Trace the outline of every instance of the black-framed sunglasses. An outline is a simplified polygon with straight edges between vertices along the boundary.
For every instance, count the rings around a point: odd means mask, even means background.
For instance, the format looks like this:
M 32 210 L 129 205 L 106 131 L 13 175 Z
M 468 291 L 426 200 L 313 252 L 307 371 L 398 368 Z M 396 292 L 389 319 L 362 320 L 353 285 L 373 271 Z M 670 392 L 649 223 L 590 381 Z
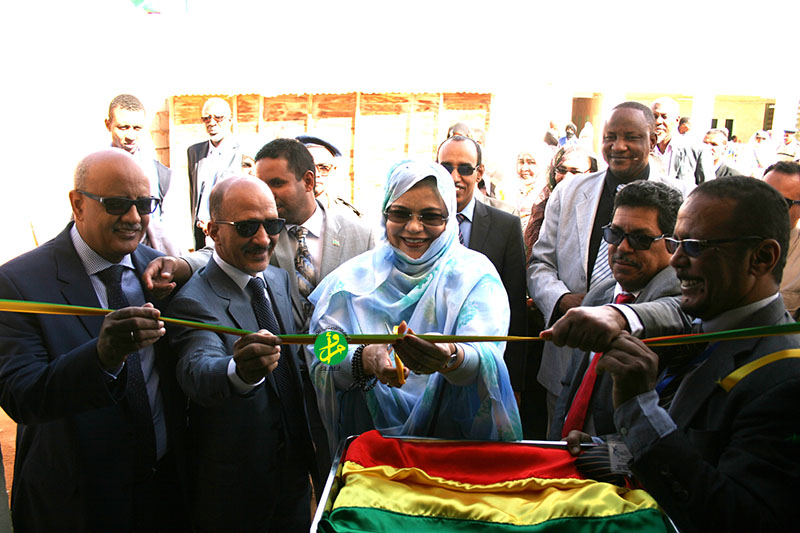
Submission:
M 626 237 L 630 246 L 633 250 L 648 250 L 655 241 L 661 240 L 666 238 L 665 234 L 655 237 L 640 233 L 627 233 L 609 224 L 603 227 L 603 239 L 608 243 L 614 245 L 619 245 Z
M 471 176 L 477 169 L 477 167 L 474 167 L 468 164 L 460 164 L 456 166 L 450 163 L 439 163 L 448 171 L 446 172 L 451 173 L 456 168 L 461 176 Z
M 787 209 L 791 209 L 792 206 L 796 205 L 800 205 L 800 200 L 792 200 L 788 198 L 784 197 L 787 207 Z
M 161 201 L 158 197 L 141 197 L 136 199 L 132 199 L 124 197 L 103 197 L 81 190 L 76 190 L 81 194 L 102 204 L 109 215 L 121 215 L 125 214 L 130 210 L 131 206 L 135 206 L 139 215 L 148 215 L 154 212 L 157 208 Z
M 201 117 L 201 120 L 206 124 L 210 122 L 212 118 L 212 116 L 215 121 L 215 122 L 220 123 L 227 119 L 227 116 L 223 115 L 206 115 Z
M 316 168 L 319 173 L 327 174 L 326 175 L 332 171 L 334 167 L 334 165 L 330 164 L 321 163 L 315 165 Z
M 447 217 L 441 213 L 433 212 L 414 213 L 406 209 L 394 208 L 389 208 L 384 214 L 385 219 L 394 223 L 403 224 L 408 223 L 412 217 L 416 217 L 423 225 L 430 226 L 440 226 L 446 223 Z
M 762 240 L 765 238 L 758 236 L 745 236 L 739 237 L 716 239 L 707 240 L 689 239 L 677 239 L 669 237 L 664 238 L 667 251 L 673 255 L 677 250 L 679 246 L 683 246 L 684 253 L 691 257 L 697 257 L 705 250 L 716 245 L 749 240 Z
M 275 219 L 257 220 L 254 219 L 234 222 L 230 221 L 225 221 L 215 220 L 214 223 L 234 226 L 239 236 L 246 238 L 251 237 L 257 233 L 259 227 L 263 226 L 268 235 L 276 235 L 281 232 L 285 225 L 285 219 L 281 218 L 273 218 Z

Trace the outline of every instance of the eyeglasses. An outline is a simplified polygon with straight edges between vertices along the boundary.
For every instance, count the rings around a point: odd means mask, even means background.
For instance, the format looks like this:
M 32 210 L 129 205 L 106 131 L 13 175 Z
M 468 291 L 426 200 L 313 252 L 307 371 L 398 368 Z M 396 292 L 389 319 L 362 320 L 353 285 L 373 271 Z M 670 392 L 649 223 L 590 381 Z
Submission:
M 281 218 L 274 218 L 276 219 L 256 220 L 254 219 L 234 222 L 215 220 L 214 223 L 234 226 L 239 236 L 246 238 L 251 237 L 257 233 L 259 227 L 263 226 L 268 235 L 277 235 L 281 232 L 285 225 L 285 219 Z
M 614 227 L 610 224 L 603 227 L 603 239 L 608 243 L 614 245 L 619 245 L 623 240 L 627 238 L 628 242 L 632 249 L 637 250 L 648 250 L 655 241 L 661 240 L 666 238 L 665 234 L 655 237 L 640 233 L 627 233 L 619 229 Z
M 334 167 L 334 165 L 330 164 L 317 164 L 315 166 L 319 173 L 325 174 L 327 175 Z
M 448 171 L 446 172 L 451 173 L 457 167 L 458 173 L 462 176 L 471 176 L 477 169 L 477 167 L 474 167 L 468 164 L 460 164 L 456 166 L 450 163 L 439 163 Z
M 208 124 L 211 120 L 213 118 L 215 122 L 220 123 L 227 119 L 228 117 L 224 115 L 206 115 L 201 117 L 201 119 L 204 123 Z
M 685 253 L 690 257 L 697 257 L 705 250 L 716 245 L 741 241 L 750 240 L 762 240 L 765 238 L 758 236 L 745 236 L 740 237 L 717 239 L 708 240 L 688 239 L 676 239 L 668 237 L 664 238 L 666 248 L 669 253 L 673 254 L 677 251 L 678 247 L 682 245 Z
M 393 208 L 386 211 L 384 214 L 385 219 L 394 223 L 402 224 L 406 224 L 410 221 L 412 217 L 416 217 L 423 225 L 430 226 L 440 226 L 446 223 L 446 217 L 440 213 L 432 212 L 414 213 L 405 209 Z
M 89 198 L 100 202 L 104 207 L 106 212 L 111 215 L 122 215 L 127 213 L 134 204 L 139 215 L 148 215 L 154 212 L 157 208 L 161 201 L 159 198 L 151 197 L 144 197 L 133 199 L 122 197 L 102 197 L 82 190 L 78 190 L 79 193 Z
M 800 200 L 792 200 L 788 198 L 784 197 L 787 207 L 787 209 L 791 209 L 792 206 L 796 205 L 800 205 Z

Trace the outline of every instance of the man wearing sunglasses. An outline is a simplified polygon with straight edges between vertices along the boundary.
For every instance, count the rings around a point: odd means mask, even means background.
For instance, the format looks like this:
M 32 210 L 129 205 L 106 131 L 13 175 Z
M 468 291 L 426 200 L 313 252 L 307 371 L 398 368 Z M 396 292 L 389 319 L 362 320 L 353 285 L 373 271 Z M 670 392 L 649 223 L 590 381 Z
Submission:
M 800 163 L 783 161 L 769 166 L 766 170 L 763 178 L 765 182 L 775 188 L 785 199 L 790 221 L 790 231 L 788 252 L 786 266 L 784 270 L 780 290 L 788 312 L 796 319 L 800 317 L 800 229 L 797 224 L 800 219 Z
M 615 194 L 621 186 L 637 180 L 659 181 L 671 185 L 677 184 L 676 179 L 669 180 L 649 163 L 649 155 L 656 143 L 655 120 L 651 109 L 641 103 L 629 101 L 619 104 L 613 109 L 604 126 L 602 148 L 602 155 L 609 168 L 600 172 L 565 178 L 554 190 L 548 201 L 538 241 L 534 244 L 528 269 L 528 289 L 538 309 L 543 313 L 546 326 L 551 326 L 570 309 L 580 305 L 585 294 L 599 283 L 612 277 L 612 271 L 608 261 L 607 243 L 602 239 L 604 227 L 610 222 Z M 547 401 L 548 414 L 551 418 L 569 363 L 568 351 L 563 352 L 553 343 L 545 343 L 538 380 L 548 390 Z
M 772 531 L 794 527 L 797 516 L 797 480 L 800 476 L 800 419 L 796 410 L 800 402 L 800 341 L 795 334 L 712 342 L 698 345 L 690 363 L 694 368 L 684 377 L 667 410 L 659 404 L 659 391 L 669 379 L 669 374 L 661 371 L 658 356 L 641 341 L 624 332 L 613 341 L 598 363 L 597 370 L 613 376 L 614 424 L 632 455 L 631 468 L 639 483 L 652 495 L 682 531 Z M 764 182 L 747 177 L 732 177 L 704 182 L 693 191 L 679 211 L 673 237 L 663 239 L 672 255 L 671 264 L 681 282 L 681 309 L 696 318 L 699 331 L 707 333 L 792 323 L 779 293 L 789 234 L 789 218 L 783 196 Z M 580 453 L 573 441 L 570 451 Z
M 160 253 L 139 243 L 159 200 L 150 196 L 150 183 L 135 160 L 123 150 L 111 149 L 86 156 L 76 167 L 73 190 L 69 194 L 74 220 L 56 238 L 0 267 L 0 298 L 113 309 L 119 309 L 104 316 L 44 315 L 5 313 L 0 323 L 0 404 L 19 425 L 12 504 L 15 529 L 34 531 L 147 531 L 188 529 L 179 478 L 185 400 L 176 384 L 172 356 L 160 339 L 165 333 L 157 303 L 138 281 L 144 267 Z
M 475 194 L 476 186 L 484 173 L 481 146 L 471 138 L 455 134 L 438 147 L 437 160 L 452 176 L 455 183 L 460 237 L 463 245 L 488 257 L 497 269 L 506 290 L 511 311 L 509 335 L 527 335 L 527 316 L 524 255 L 521 224 L 518 217 L 478 201 Z M 514 390 L 520 393 L 524 388 L 524 381 L 526 361 L 526 347 L 524 343 L 508 343 L 504 356 Z
M 305 145 L 311 154 L 315 165 L 315 181 L 314 192 L 318 202 L 328 209 L 333 208 L 348 216 L 361 217 L 361 212 L 347 201 L 340 197 L 332 195 L 329 185 L 338 180 L 337 163 L 338 159 L 342 154 L 333 144 L 318 137 L 307 135 L 300 135 L 295 138 Z
M 228 170 L 236 171 L 241 170 L 242 153 L 238 141 L 231 136 L 232 119 L 230 106 L 226 100 L 215 97 L 207 100 L 203 105 L 200 118 L 209 136 L 209 140 L 192 145 L 187 150 L 191 215 L 193 233 L 196 251 L 206 246 L 205 226 L 209 218 L 208 207 L 208 197 L 212 188 L 223 173 Z
M 600 283 L 587 293 L 581 306 L 571 309 L 547 331 L 543 332 L 544 337 L 558 344 L 564 344 L 566 337 L 580 335 L 586 323 L 598 319 L 598 315 L 608 314 L 622 322 L 620 327 L 641 338 L 652 335 L 645 325 L 652 323 L 651 310 L 641 305 L 633 308 L 625 304 L 652 302 L 668 298 L 675 301 L 680 294 L 680 285 L 674 270 L 668 265 L 671 257 L 665 246 L 664 238 L 672 234 L 682 198 L 679 191 L 663 183 L 637 181 L 622 188 L 615 198 L 612 221 L 604 227 L 603 239 L 608 243 L 608 260 L 614 277 Z M 609 375 L 597 376 L 595 370 L 599 357 L 588 344 L 573 350 L 548 436 L 551 440 L 560 440 L 574 430 L 601 436 L 616 433 L 613 421 L 613 407 L 611 395 L 612 381 Z M 689 324 L 690 320 L 672 305 L 673 316 L 659 316 L 660 320 Z M 589 339 L 580 339 L 579 344 L 592 343 Z
M 210 196 L 209 234 L 215 244 L 212 258 L 175 295 L 168 309 L 169 316 L 257 332 L 242 337 L 190 328 L 171 328 L 170 342 L 178 357 L 177 378 L 190 400 L 188 424 L 194 447 L 192 522 L 197 531 L 305 531 L 310 527 L 309 507 L 310 503 L 309 473 L 317 477 L 314 453 L 309 431 L 295 346 L 281 345 L 277 335 L 295 333 L 291 307 L 289 277 L 285 271 L 268 264 L 284 224 L 268 186 L 254 177 L 231 177 L 215 185 Z

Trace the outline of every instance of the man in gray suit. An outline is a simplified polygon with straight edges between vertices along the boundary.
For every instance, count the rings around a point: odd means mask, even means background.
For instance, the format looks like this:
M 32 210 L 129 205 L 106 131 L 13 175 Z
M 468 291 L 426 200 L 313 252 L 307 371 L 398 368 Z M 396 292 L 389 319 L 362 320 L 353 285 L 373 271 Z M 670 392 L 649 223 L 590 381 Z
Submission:
M 680 293 L 680 286 L 674 270 L 669 266 L 670 256 L 665 247 L 664 237 L 672 234 L 682 198 L 679 191 L 662 183 L 638 181 L 622 188 L 615 198 L 612 221 L 604 230 L 604 239 L 608 244 L 608 257 L 613 277 L 600 283 L 588 292 L 581 307 L 571 309 L 543 335 L 562 344 L 572 329 L 581 330 L 584 322 L 590 319 L 597 306 L 608 306 L 619 312 L 626 324 L 624 329 L 641 338 L 649 336 L 635 310 L 623 304 L 636 302 L 640 304 L 665 298 L 677 299 Z M 612 379 L 606 375 L 596 376 L 595 368 L 599 354 L 575 348 L 557 403 L 548 438 L 558 440 L 566 436 L 570 430 L 578 430 L 593 435 L 615 434 L 611 393 Z
M 231 177 L 215 186 L 210 196 L 209 234 L 216 246 L 211 260 L 186 283 L 173 299 L 167 311 L 170 316 L 253 331 L 244 337 L 179 326 L 170 330 L 170 343 L 179 356 L 176 377 L 190 400 L 188 423 L 192 446 L 193 482 L 192 522 L 197 531 L 304 531 L 310 527 L 310 501 L 309 472 L 316 478 L 316 467 L 303 398 L 302 387 L 293 346 L 281 346 L 278 335 L 294 333 L 287 273 L 268 264 L 284 222 L 280 218 L 272 195 L 263 183 L 252 177 Z
M 703 143 L 709 147 L 714 167 L 715 177 L 718 178 L 728 177 L 736 175 L 743 175 L 742 172 L 728 166 L 725 162 L 728 146 L 728 131 L 724 128 L 714 128 L 707 131 L 703 139 Z
M 611 270 L 607 260 L 607 246 L 602 240 L 603 227 L 611 221 L 614 195 L 619 187 L 636 180 L 660 181 L 672 186 L 677 182 L 657 173 L 649 166 L 648 156 L 656 141 L 654 116 L 649 107 L 637 102 L 625 102 L 615 107 L 604 127 L 602 154 L 609 168 L 605 171 L 566 178 L 554 190 L 547 204 L 544 221 L 539 238 L 533 248 L 528 271 L 528 290 L 538 309 L 542 311 L 547 326 L 551 325 L 571 308 L 579 306 L 586 292 L 602 281 L 611 278 Z M 561 382 L 569 363 L 568 352 L 563 353 L 552 343 L 546 343 L 538 377 L 539 381 L 548 391 L 548 413 L 552 415 L 556 400 L 561 390 Z M 661 317 L 657 313 L 644 312 L 639 315 L 651 335 L 668 334 L 660 327 Z M 611 309 L 609 318 L 619 322 L 619 313 Z M 609 313 L 607 309 L 597 308 L 599 313 Z M 634 306 L 650 306 L 655 304 L 630 304 Z M 677 305 L 673 305 L 673 312 L 677 314 Z
M 191 215 L 195 240 L 195 249 L 199 250 L 206 245 L 205 226 L 209 218 L 208 207 L 208 195 L 222 173 L 228 170 L 241 170 L 241 153 L 238 141 L 231 136 L 231 110 L 228 101 L 215 97 L 206 101 L 202 108 L 201 117 L 210 139 L 190 146 L 187 150 Z
M 678 134 L 678 127 L 680 119 L 680 110 L 679 105 L 673 98 L 663 97 L 652 102 L 651 106 L 656 122 L 655 132 L 657 137 L 657 143 L 654 149 L 654 154 L 660 157 L 664 165 L 668 178 L 683 182 L 680 188 L 686 193 L 690 192 L 695 185 L 715 178 L 714 168 L 709 151 L 705 149 L 705 145 L 692 142 L 688 137 Z

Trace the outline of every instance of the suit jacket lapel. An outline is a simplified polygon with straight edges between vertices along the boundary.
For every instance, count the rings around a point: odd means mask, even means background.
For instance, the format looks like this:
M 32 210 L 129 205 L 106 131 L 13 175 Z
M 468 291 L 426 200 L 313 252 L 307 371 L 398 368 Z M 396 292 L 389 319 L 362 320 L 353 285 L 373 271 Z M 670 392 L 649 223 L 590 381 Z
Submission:
M 488 236 L 489 228 L 489 215 L 488 210 L 484 204 L 477 200 L 476 200 L 473 214 L 473 218 L 470 236 L 469 248 L 473 250 L 479 251 L 484 248 L 484 244 Z
M 342 262 L 343 248 L 339 239 L 341 228 L 338 219 L 329 211 L 325 211 L 325 222 L 320 270 L 317 274 L 317 285 L 326 276 L 338 267 Z
M 578 244 L 580 245 L 581 269 L 585 271 L 588 264 L 589 244 L 592 228 L 599 204 L 599 200 L 605 183 L 605 173 L 603 173 L 600 179 L 590 187 L 587 187 L 583 192 L 583 198 L 575 203 L 574 211 L 572 215 L 574 217 L 578 231 Z M 586 272 L 587 279 L 590 279 L 591 273 Z
M 710 344 L 707 349 L 713 350 L 708 359 L 697 368 L 695 372 L 686 377 L 677 389 L 674 399 L 670 408 L 670 414 L 678 427 L 686 427 L 700 408 L 713 393 L 720 390 L 718 386 L 719 381 L 735 370 L 742 362 L 734 360 L 734 356 L 739 353 L 750 354 L 761 339 L 745 339 L 737 341 L 724 341 Z M 736 325 L 732 328 L 751 327 L 780 323 L 785 313 L 785 309 L 782 299 L 778 298 L 765 308 L 746 318 L 744 322 Z
M 296 319 L 296 323 L 301 323 L 303 315 L 303 302 L 299 292 L 294 264 L 294 257 L 296 253 L 294 239 L 288 235 L 288 232 L 285 227 L 281 232 L 275 249 L 271 259 L 271 263 L 286 271 L 289 275 L 289 280 L 291 292 L 291 298 L 294 315 Z
M 57 278 L 61 284 L 61 292 L 65 302 L 71 305 L 94 307 L 99 307 L 100 303 L 85 268 L 73 246 L 70 234 L 71 223 L 67 228 L 58 235 L 55 241 L 55 251 L 56 273 Z M 104 320 L 104 316 L 78 316 L 79 320 L 83 325 L 91 337 L 97 336 Z

